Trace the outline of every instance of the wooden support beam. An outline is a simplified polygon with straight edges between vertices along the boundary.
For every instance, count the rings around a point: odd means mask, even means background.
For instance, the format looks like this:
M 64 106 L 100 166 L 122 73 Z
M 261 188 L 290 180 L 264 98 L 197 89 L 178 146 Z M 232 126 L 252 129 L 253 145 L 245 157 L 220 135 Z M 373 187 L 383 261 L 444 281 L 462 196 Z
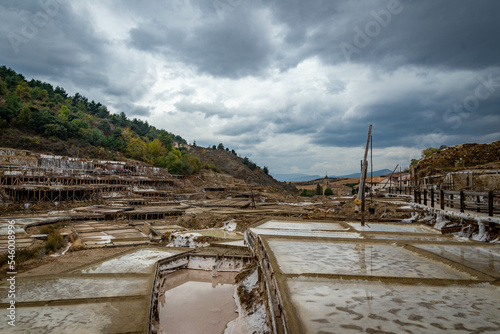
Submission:
M 488 194 L 488 214 L 489 216 L 493 216 L 494 207 L 493 202 L 494 194 L 493 196 L 493 191 L 490 190 Z
M 463 213 L 464 213 L 465 209 L 465 197 L 464 192 L 462 189 L 460 192 L 460 212 Z

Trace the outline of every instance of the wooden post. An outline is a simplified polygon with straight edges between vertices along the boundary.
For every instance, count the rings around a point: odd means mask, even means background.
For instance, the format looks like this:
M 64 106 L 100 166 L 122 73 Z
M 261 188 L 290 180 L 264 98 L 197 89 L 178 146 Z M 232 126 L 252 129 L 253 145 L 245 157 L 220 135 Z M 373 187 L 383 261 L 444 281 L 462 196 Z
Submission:
M 434 208 L 434 190 L 432 187 L 431 192 L 431 207 Z
M 465 199 L 464 192 L 462 189 L 460 192 L 460 212 L 464 213 L 465 209 Z
M 424 205 L 427 206 L 427 189 L 424 189 L 424 198 L 423 202 L 424 200 Z
M 449 205 L 451 209 L 452 208 L 454 207 L 454 201 L 453 203 L 454 199 L 454 195 L 452 194 L 450 194 L 450 201 Z
M 440 204 L 441 210 L 444 210 L 445 206 L 445 199 L 444 190 L 441 189 L 440 192 Z
M 370 125 L 369 128 L 366 146 L 364 156 L 362 167 L 362 171 L 361 176 L 359 188 L 360 192 L 358 194 L 358 200 L 361 200 L 361 226 L 364 226 L 365 221 L 364 212 L 365 204 L 364 206 L 365 196 L 365 181 L 367 173 L 367 158 L 369 147 L 371 137 L 372 125 Z
M 490 190 L 488 194 L 488 214 L 489 216 L 493 216 L 493 208 L 494 210 L 493 203 L 493 191 Z

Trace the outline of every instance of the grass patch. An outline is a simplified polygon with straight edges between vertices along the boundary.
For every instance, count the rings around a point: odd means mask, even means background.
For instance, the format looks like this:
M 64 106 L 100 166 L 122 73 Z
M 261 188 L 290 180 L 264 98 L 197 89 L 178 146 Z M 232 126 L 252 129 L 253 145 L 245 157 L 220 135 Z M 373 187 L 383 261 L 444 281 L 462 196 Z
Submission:
M 16 266 L 25 262 L 31 259 L 36 258 L 38 257 L 42 247 L 35 247 L 37 248 L 21 249 L 17 249 L 15 255 L 15 260 Z M 8 264 L 9 259 L 8 257 L 9 253 L 5 253 L 0 256 L 0 267 L 4 267 L 3 266 Z
M 58 249 L 63 246 L 64 242 L 64 237 L 55 229 L 51 229 L 48 234 L 48 238 L 46 244 L 44 245 L 45 253 L 46 254 L 47 254 Z

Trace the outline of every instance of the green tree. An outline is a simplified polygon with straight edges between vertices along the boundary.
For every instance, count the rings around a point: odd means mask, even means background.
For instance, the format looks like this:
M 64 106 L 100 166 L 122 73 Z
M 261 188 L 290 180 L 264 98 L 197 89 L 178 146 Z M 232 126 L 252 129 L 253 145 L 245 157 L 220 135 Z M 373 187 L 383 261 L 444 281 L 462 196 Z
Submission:
M 421 154 L 422 158 L 424 158 L 430 156 L 435 153 L 439 151 L 439 149 L 431 147 L 430 147 L 426 149 L 425 148 L 422 152 L 422 156 Z
M 219 143 L 217 147 L 217 149 L 224 150 L 225 147 L 224 147 L 223 143 Z
M 265 166 L 264 165 L 263 170 L 266 175 L 269 175 L 269 171 L 267 166 Z
M 22 107 L 23 106 L 21 98 L 14 92 L 10 92 L 7 96 L 5 102 L 8 108 L 16 115 L 18 114 Z
M 6 94 L 8 90 L 7 89 L 7 85 L 0 77 L 0 95 L 4 95 Z
M 112 129 L 110 124 L 108 120 L 104 119 L 102 120 L 101 120 L 98 126 L 99 129 L 107 136 L 109 136 L 111 133 Z
M 66 122 L 68 121 L 69 113 L 69 109 L 67 106 L 63 105 L 60 109 L 57 114 L 58 117 L 61 122 Z
M 329 187 L 327 187 L 324 192 L 325 197 L 326 196 L 330 196 L 333 195 L 333 192 L 331 188 Z
M 319 184 L 318 183 L 316 189 L 315 194 L 318 195 L 323 195 L 323 189 L 321 185 Z
M 19 125 L 24 126 L 28 126 L 29 123 L 31 119 L 32 115 L 31 111 L 29 107 L 24 107 L 20 112 L 18 118 L 17 116 L 17 121 Z

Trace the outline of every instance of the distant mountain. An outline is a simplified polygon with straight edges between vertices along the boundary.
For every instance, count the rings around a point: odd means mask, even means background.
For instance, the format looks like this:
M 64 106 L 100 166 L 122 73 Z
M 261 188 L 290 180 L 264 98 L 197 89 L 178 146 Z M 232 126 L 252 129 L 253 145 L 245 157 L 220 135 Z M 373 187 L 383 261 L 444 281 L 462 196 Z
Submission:
M 373 172 L 373 176 L 381 176 L 383 175 L 392 173 L 392 171 L 388 169 L 383 169 L 381 170 L 375 171 Z M 352 174 L 339 176 L 334 176 L 336 177 L 343 178 L 360 177 L 361 175 L 361 173 L 356 173 Z M 368 178 L 371 174 L 370 171 L 369 170 L 367 174 Z
M 322 178 L 321 176 L 317 175 L 310 175 L 297 173 L 295 174 L 272 174 L 273 177 L 277 180 L 283 182 L 302 182 Z
M 302 174 L 299 173 L 295 174 L 271 174 L 275 179 L 282 182 L 305 182 L 323 178 L 325 176 Z M 329 178 L 343 178 L 360 177 L 361 173 L 355 173 L 353 174 L 337 176 L 329 175 Z M 378 170 L 373 172 L 373 176 L 379 176 L 392 173 L 392 171 L 388 169 Z M 368 171 L 367 175 L 370 176 L 370 171 Z

